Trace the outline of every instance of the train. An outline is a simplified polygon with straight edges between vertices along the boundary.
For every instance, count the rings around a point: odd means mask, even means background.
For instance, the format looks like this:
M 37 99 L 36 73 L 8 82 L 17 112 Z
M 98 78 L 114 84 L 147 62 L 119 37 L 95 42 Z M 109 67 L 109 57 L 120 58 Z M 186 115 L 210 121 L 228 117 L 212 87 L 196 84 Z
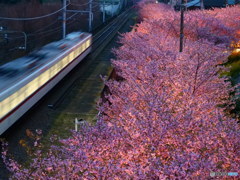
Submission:
M 4 64 L 0 66 L 0 136 L 9 128 L 45 95 L 83 59 L 91 52 L 92 36 L 90 33 L 82 32 L 73 32 L 69 34 L 64 39 L 50 43 L 37 50 L 34 51 L 25 56 Z

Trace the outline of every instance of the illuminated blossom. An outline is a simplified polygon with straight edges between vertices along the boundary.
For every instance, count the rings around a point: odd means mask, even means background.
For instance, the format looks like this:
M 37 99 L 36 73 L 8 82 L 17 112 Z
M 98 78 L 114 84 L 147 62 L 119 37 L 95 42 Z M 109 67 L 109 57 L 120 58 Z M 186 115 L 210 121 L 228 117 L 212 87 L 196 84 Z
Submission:
M 70 138 L 61 140 L 62 146 L 53 146 L 45 156 L 37 151 L 30 168 L 24 168 L 14 161 L 6 158 L 6 150 L 3 154 L 4 160 L 15 179 L 24 179 L 28 177 L 35 179 L 206 179 L 210 177 L 210 172 L 237 172 L 240 168 L 239 155 L 239 124 L 225 112 L 226 108 L 232 108 L 234 104 L 228 94 L 234 90 L 225 78 L 219 78 L 219 72 L 223 69 L 219 64 L 224 62 L 228 54 L 223 53 L 228 42 L 234 36 L 229 36 L 230 29 L 227 24 L 218 24 L 221 20 L 207 12 L 201 12 L 199 16 L 194 12 L 187 13 L 186 20 L 189 24 L 186 28 L 186 37 L 183 53 L 178 52 L 179 47 L 177 17 L 180 15 L 164 5 L 140 4 L 141 10 L 141 15 L 145 20 L 136 27 L 134 31 L 126 34 L 121 38 L 122 47 L 116 50 L 116 59 L 112 61 L 119 80 L 110 80 L 106 82 L 110 92 L 105 95 L 106 101 L 101 101 L 99 109 L 100 115 L 95 126 L 85 125 L 80 132 L 74 132 Z M 216 39 L 220 39 L 226 36 L 226 40 L 216 42 Z M 207 35 L 200 32 L 210 32 Z M 165 8 L 168 13 L 162 12 Z M 149 11 L 149 7 L 153 12 Z M 197 24 L 195 20 L 199 20 Z

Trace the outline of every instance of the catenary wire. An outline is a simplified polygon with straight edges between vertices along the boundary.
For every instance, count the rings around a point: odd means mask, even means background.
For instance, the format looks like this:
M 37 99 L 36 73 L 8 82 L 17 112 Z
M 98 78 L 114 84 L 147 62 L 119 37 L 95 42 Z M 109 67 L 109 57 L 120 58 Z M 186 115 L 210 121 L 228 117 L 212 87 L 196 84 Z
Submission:
M 0 20 L 5 20 L 20 21 L 24 21 L 33 20 L 45 18 L 53 15 L 56 14 L 64 9 L 71 4 L 69 2 L 67 5 L 56 11 L 52 13 L 45 15 L 36 17 L 28 18 L 16 18 L 4 17 L 0 17 Z
M 36 36 L 34 35 L 39 35 L 50 32 L 57 30 L 58 29 L 62 27 L 58 27 L 50 30 L 42 31 L 39 30 L 35 32 L 28 34 L 27 33 L 27 37 Z M 42 30 L 47 28 L 48 27 L 49 27 L 54 24 L 58 21 L 60 21 L 58 19 L 56 20 L 52 23 L 48 25 L 48 26 L 41 29 Z M 19 37 L 9 38 L 11 40 L 16 39 L 20 39 L 25 37 L 23 36 L 17 36 Z M 76 13 L 73 14 L 73 15 L 67 18 L 67 20 L 68 20 L 75 16 L 76 15 L 78 14 Z M 65 24 L 68 25 L 69 23 Z M 73 22 L 69 22 L 71 23 Z

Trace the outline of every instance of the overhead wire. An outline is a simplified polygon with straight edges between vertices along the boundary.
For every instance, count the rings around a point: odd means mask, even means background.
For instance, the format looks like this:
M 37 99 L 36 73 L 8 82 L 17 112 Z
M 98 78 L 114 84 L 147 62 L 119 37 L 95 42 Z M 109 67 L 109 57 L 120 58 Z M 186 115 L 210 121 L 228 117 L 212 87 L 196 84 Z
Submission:
M 58 27 L 50 30 L 35 34 L 31 34 L 30 36 L 38 35 L 42 37 L 43 37 L 47 36 L 51 34 L 62 30 L 61 27 Z M 66 23 L 66 25 L 69 25 L 73 23 L 75 21 Z
M 27 34 L 27 37 L 34 35 L 41 32 L 43 30 L 48 28 L 60 20 L 56 19 L 55 21 L 42 28 L 37 30 L 38 31 L 32 32 L 34 33 Z M 17 36 L 19 37 L 9 38 L 10 39 L 17 39 L 25 37 L 23 36 Z
M 64 9 L 71 4 L 69 2 L 67 5 L 56 11 L 52 13 L 45 15 L 36 17 L 26 18 L 16 18 L 4 17 L 0 17 L 0 20 L 7 20 L 18 21 L 22 21 L 35 20 L 45 18 L 53 15 L 56 14 Z
M 61 31 L 61 27 L 59 27 L 48 31 L 44 31 L 46 32 L 40 34 L 41 38 L 45 37 L 57 32 Z M 68 22 L 67 24 L 70 28 L 74 23 L 76 20 L 75 20 L 71 22 Z M 14 50 L 19 50 L 19 49 L 15 47 L 16 48 L 9 49 L 10 53 L 11 52 Z M 31 40 L 27 41 L 27 43 L 28 45 L 32 43 L 32 42 L 36 40 Z M 30 35 L 33 36 L 33 34 Z M 22 38 L 24 37 L 23 35 Z M 9 54 L 8 52 L 7 54 Z
M 46 29 L 54 24 L 60 20 L 56 19 L 54 22 L 46 26 L 45 27 L 34 32 L 26 35 L 28 36 L 26 37 L 29 37 L 41 34 L 47 33 L 55 30 L 59 28 L 61 27 L 59 27 L 49 30 L 45 31 L 41 31 L 41 30 Z M 9 38 L 10 39 L 19 39 L 25 37 L 23 36 L 17 36 L 19 37 Z M 67 20 L 69 20 L 76 15 L 78 14 L 76 13 L 74 13 L 74 14 L 66 19 Z
M 33 33 L 27 34 L 27 38 L 28 37 L 34 36 L 38 34 L 39 35 L 50 32 L 57 30 L 59 28 L 50 29 L 52 30 L 42 31 L 41 33 L 41 30 L 45 29 L 56 23 L 58 20 L 57 18 L 53 23 L 50 24 L 45 27 L 44 27 L 41 29 L 40 29 Z M 67 20 L 68 20 L 77 15 L 79 13 L 74 13 L 74 14 L 66 19 Z M 23 36 L 19 36 L 17 37 L 11 39 L 16 39 L 17 39 L 25 37 Z M 94 8 L 98 6 L 98 4 L 92 7 L 93 8 Z M 8 38 L 10 39 L 12 38 Z
M 82 4 L 78 4 L 69 2 L 69 4 L 73 5 L 74 6 L 81 6 L 79 7 L 84 6 L 90 4 L 90 2 Z
M 27 37 L 36 36 L 34 35 L 39 35 L 53 31 L 60 28 L 61 27 L 59 27 L 49 30 L 40 32 L 36 32 L 28 34 L 27 33 Z M 17 39 L 25 37 L 23 36 L 19 36 L 14 38 L 8 38 L 11 39 Z
M 61 31 L 61 28 L 57 29 L 59 30 L 55 30 L 51 32 L 45 33 L 45 34 L 41 36 L 41 38 L 44 37 L 48 36 L 53 33 L 55 33 Z M 16 47 L 13 48 L 8 50 L 8 53 L 5 54 L 4 52 L 4 56 L 10 55 L 12 52 L 12 51 L 16 50 L 20 50 Z M 74 21 L 67 23 L 68 26 L 72 26 L 74 22 Z M 30 44 L 34 41 L 36 40 L 31 40 L 27 42 L 27 46 L 28 45 Z
M 91 3 L 94 4 L 96 4 L 91 8 L 99 7 L 99 4 L 101 3 L 94 2 L 90 2 L 83 4 L 76 4 L 69 1 L 69 3 L 65 6 L 58 10 L 52 13 L 45 15 L 36 17 L 28 18 L 16 18 L 0 17 L 0 21 L 7 20 L 20 20 L 24 21 L 31 20 L 35 20 L 51 16 L 55 14 L 56 14 L 61 11 L 65 8 L 70 5 L 79 6 L 83 6 Z M 56 23 L 59 20 L 55 20 L 54 22 L 50 24 L 46 27 L 40 29 L 33 33 L 29 34 L 27 34 L 27 37 L 30 37 L 36 35 L 41 35 L 39 36 L 44 37 L 56 32 L 60 31 L 62 29 L 59 27 L 49 30 L 40 32 L 42 31 L 41 30 L 45 29 Z M 79 13 L 74 13 L 73 15 L 67 18 L 68 21 L 70 19 Z M 68 26 L 70 23 L 72 27 L 72 23 L 76 21 L 77 20 L 74 20 L 74 21 L 67 23 Z M 13 39 L 22 38 L 25 36 L 18 36 L 20 37 L 12 38 Z M 26 43 L 28 44 L 35 40 L 31 40 Z
M 43 33 L 42 34 L 44 35 L 41 35 L 41 39 L 43 37 L 49 36 L 50 34 L 58 32 L 62 30 L 61 28 L 55 28 L 55 29 L 50 31 L 49 29 L 49 32 Z M 77 20 L 70 22 L 69 21 L 66 25 L 70 26 L 74 25 L 72 24 Z M 28 44 L 33 41 L 35 40 L 31 40 L 26 43 Z
M 59 27 L 49 30 L 41 32 L 37 32 L 36 34 L 36 32 L 26 35 L 29 37 L 30 36 L 39 35 L 50 32 L 54 31 L 58 29 L 62 30 L 61 29 L 61 27 Z M 74 13 L 74 14 L 66 19 L 67 20 L 68 20 L 75 16 L 76 15 L 78 14 L 76 13 Z M 68 25 L 72 23 L 73 22 L 70 22 L 66 23 L 66 25 Z
M 98 5 L 103 3 L 96 2 L 92 2 L 94 1 L 83 4 L 79 4 L 71 3 L 70 1 L 70 5 L 78 6 L 82 7 L 80 6 L 84 6 L 90 4 L 98 4 Z M 109 4 L 113 4 L 111 3 L 106 3 L 105 1 L 105 5 Z
M 35 33 L 39 32 L 45 29 L 46 29 L 59 21 L 57 18 L 56 20 L 55 20 L 51 23 L 46 26 L 45 26 L 42 28 L 41 28 L 34 32 Z

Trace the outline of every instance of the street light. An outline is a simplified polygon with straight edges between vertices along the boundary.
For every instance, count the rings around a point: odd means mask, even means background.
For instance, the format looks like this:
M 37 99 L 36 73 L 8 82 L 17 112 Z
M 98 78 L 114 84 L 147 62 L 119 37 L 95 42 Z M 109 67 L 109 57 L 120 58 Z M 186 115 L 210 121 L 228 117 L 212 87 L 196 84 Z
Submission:
M 238 43 L 236 43 L 232 45 L 234 48 L 233 52 L 238 53 L 240 53 L 240 42 Z

